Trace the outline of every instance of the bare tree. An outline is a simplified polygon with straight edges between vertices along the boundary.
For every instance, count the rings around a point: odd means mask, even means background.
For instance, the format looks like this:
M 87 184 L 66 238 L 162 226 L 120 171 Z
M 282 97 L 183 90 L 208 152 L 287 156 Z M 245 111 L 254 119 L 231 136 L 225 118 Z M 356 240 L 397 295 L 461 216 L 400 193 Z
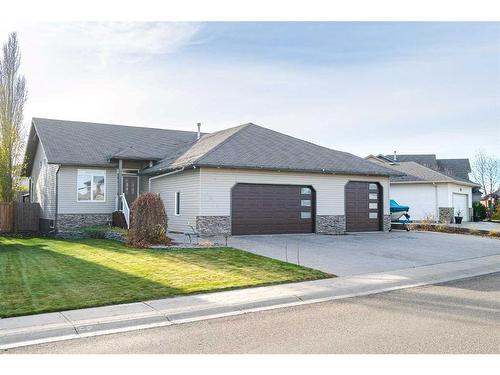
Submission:
M 494 192 L 500 180 L 500 174 L 499 170 L 500 166 L 499 160 L 492 156 L 485 153 L 484 150 L 479 150 L 476 154 L 473 160 L 472 165 L 472 174 L 473 178 L 481 187 L 485 195 L 489 194 Z
M 22 154 L 24 145 L 23 112 L 25 103 L 27 98 L 27 94 L 25 78 L 18 73 L 20 65 L 20 52 L 16 33 L 11 33 L 6 44 L 3 47 L 3 53 L 0 59 L 0 201 L 11 202 L 14 198 L 15 192 L 20 182 L 20 174 L 22 166 Z
M 489 193 L 493 193 L 496 189 L 498 186 L 500 176 L 500 172 L 499 171 L 500 165 L 499 160 L 493 157 L 490 157 L 486 166 L 486 170 L 488 185 L 488 189 Z

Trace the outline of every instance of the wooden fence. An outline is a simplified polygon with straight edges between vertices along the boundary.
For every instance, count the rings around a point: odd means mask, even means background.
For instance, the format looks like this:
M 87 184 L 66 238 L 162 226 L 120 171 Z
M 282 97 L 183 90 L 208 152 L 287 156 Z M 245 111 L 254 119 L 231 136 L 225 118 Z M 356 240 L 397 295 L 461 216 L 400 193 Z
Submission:
M 40 205 L 37 203 L 21 203 L 16 202 L 12 203 L 0 203 L 0 233 L 25 232 L 37 232 L 39 229 L 39 225 Z

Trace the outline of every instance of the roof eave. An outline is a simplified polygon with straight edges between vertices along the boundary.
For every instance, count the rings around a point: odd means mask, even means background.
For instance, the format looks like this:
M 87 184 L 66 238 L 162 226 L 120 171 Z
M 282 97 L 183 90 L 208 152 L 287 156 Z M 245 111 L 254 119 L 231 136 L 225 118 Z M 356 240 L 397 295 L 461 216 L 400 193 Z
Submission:
M 481 186 L 474 183 L 469 183 L 464 181 L 448 180 L 433 180 L 431 181 L 425 180 L 423 181 L 391 181 L 391 184 L 430 184 L 447 183 L 451 183 L 455 184 L 468 186 L 473 187 L 479 187 Z
M 396 174 L 365 172 L 359 172 L 334 170 L 318 169 L 307 169 L 289 168 L 267 167 L 243 166 L 239 166 L 217 165 L 211 164 L 197 163 L 192 165 L 194 168 L 199 167 L 211 168 L 226 169 L 234 169 L 257 170 L 265 170 L 276 171 L 291 172 L 314 173 L 324 174 L 345 175 L 372 176 L 387 177 L 394 175 L 399 176 L 403 176 L 403 174 Z

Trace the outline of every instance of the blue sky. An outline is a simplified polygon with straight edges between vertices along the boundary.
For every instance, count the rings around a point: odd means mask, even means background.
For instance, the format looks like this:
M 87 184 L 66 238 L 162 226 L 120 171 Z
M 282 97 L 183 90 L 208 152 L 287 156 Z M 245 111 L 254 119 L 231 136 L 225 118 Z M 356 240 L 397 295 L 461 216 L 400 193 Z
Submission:
M 364 156 L 371 153 L 436 153 L 440 157 L 471 157 L 480 148 L 500 156 L 500 23 L 341 23 L 166 23 L 81 23 L 0 25 L 0 39 L 5 40 L 8 31 L 18 30 L 23 54 L 22 68 L 27 79 L 30 93 L 26 116 L 32 116 L 194 130 L 196 122 L 202 122 L 204 131 L 214 131 L 249 121 L 329 147 Z

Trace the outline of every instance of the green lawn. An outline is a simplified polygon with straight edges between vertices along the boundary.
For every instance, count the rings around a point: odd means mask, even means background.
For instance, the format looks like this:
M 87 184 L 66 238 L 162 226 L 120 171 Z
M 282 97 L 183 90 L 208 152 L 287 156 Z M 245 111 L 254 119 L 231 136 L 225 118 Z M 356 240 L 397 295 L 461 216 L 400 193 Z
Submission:
M 231 248 L 215 248 L 196 250 L 149 250 L 130 248 L 118 242 L 98 239 L 72 240 L 62 240 L 43 238 L 0 237 L 0 317 L 5 317 L 145 300 L 186 294 L 260 285 L 318 279 L 330 276 L 322 272 L 290 264 Z

